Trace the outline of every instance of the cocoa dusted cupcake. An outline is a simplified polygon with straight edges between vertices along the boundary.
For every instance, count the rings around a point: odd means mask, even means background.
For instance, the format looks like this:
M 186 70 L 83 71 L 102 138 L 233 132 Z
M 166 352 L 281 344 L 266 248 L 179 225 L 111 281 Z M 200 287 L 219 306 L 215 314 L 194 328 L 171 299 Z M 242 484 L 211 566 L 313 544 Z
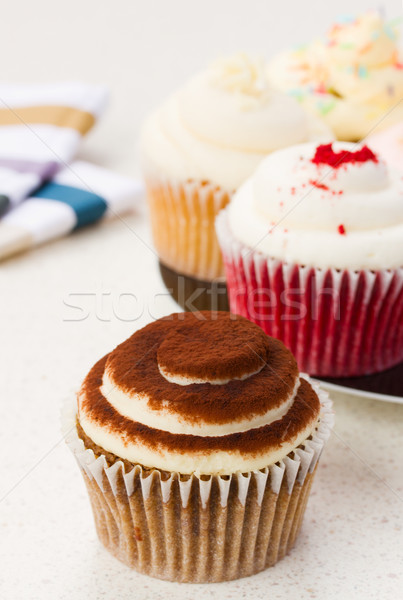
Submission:
M 99 539 L 113 555 L 136 570 L 158 578 L 183 582 L 217 582 L 252 575 L 274 564 L 292 548 L 298 533 L 318 460 L 333 423 L 329 397 L 299 373 L 293 356 L 280 341 L 269 337 L 257 326 L 242 317 L 223 312 L 176 313 L 156 321 L 137 332 L 96 364 L 85 379 L 78 397 L 78 411 L 66 418 L 67 440 L 80 466 L 89 493 Z

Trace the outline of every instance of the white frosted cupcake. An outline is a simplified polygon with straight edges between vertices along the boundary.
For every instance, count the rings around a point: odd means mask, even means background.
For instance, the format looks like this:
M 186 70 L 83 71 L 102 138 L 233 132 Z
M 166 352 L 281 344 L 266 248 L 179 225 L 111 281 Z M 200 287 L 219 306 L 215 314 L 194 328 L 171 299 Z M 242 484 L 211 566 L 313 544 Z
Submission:
M 361 147 L 347 142 L 337 142 L 332 145 L 300 145 L 273 153 L 262 162 L 255 173 L 239 190 L 229 205 L 217 218 L 217 230 L 224 258 L 231 311 L 249 318 L 261 326 L 269 334 L 281 339 L 293 352 L 301 369 L 311 374 L 336 377 L 360 375 L 384 370 L 403 360 L 403 185 L 401 173 L 392 170 L 366 146 Z
M 244 318 L 226 312 L 175 313 L 140 330 L 97 363 L 85 379 L 78 398 L 78 409 L 67 423 L 68 442 L 76 457 L 86 483 L 100 540 L 113 555 L 138 571 L 164 579 L 187 582 L 217 582 L 250 575 L 273 565 L 292 548 L 300 527 L 318 461 L 332 425 L 331 403 L 326 394 L 299 373 L 295 360 L 282 343 L 265 335 L 261 329 Z
M 321 118 L 333 131 L 339 140 L 359 141 L 375 129 L 381 130 L 403 119 L 403 105 L 400 101 L 403 97 L 403 59 L 399 53 L 397 24 L 385 22 L 377 12 L 373 11 L 356 18 L 349 18 L 337 23 L 330 29 L 324 42 L 317 41 L 279 55 L 272 60 L 269 66 L 269 79 L 275 87 L 298 98 L 303 106 L 314 115 Z
M 214 228 L 214 217 L 228 202 L 232 194 L 254 170 L 264 156 L 277 149 L 311 140 L 331 141 L 332 136 L 328 128 L 318 119 L 307 114 L 296 100 L 270 88 L 264 63 L 252 60 L 243 54 L 215 62 L 211 67 L 194 77 L 149 117 L 144 126 L 141 139 L 141 148 L 155 245 L 162 263 L 180 273 L 206 280 L 212 280 L 223 275 L 223 266 Z

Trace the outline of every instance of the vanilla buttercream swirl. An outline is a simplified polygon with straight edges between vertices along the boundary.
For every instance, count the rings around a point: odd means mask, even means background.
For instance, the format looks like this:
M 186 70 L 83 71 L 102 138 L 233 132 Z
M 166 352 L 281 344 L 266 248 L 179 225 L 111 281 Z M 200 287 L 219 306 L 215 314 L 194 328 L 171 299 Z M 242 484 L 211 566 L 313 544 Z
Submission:
M 254 170 L 260 161 L 267 153 L 286 146 L 311 140 L 331 141 L 332 135 L 328 127 L 305 111 L 295 99 L 275 90 L 270 86 L 264 65 L 243 55 L 228 58 L 214 63 L 211 67 L 195 76 L 148 118 L 142 131 L 141 142 L 144 169 L 175 181 L 191 179 L 206 181 L 218 185 L 230 192 L 237 188 Z
M 295 361 L 289 351 L 277 340 L 267 337 L 260 328 L 241 317 L 233 318 L 227 313 L 202 313 L 182 313 L 155 322 L 135 334 L 106 357 L 97 363 L 86 379 L 79 395 L 79 422 L 86 435 L 97 445 L 130 462 L 182 473 L 228 473 L 262 468 L 279 460 L 309 437 L 318 422 L 320 406 L 317 396 L 308 383 L 300 379 Z M 179 364 L 175 374 L 195 379 L 198 366 L 201 383 L 176 384 L 162 374 L 157 354 L 171 366 L 170 349 L 174 359 L 182 354 L 174 347 L 175 343 L 184 351 L 184 358 Z M 189 358 L 186 353 L 193 346 L 193 365 L 189 372 Z M 164 342 L 168 339 L 170 344 L 164 350 Z M 250 372 L 254 365 L 260 368 L 255 372 Z M 217 366 L 221 355 L 223 364 Z M 184 334 L 188 341 L 183 345 Z
M 231 93 L 239 94 L 244 98 L 241 102 L 245 110 L 251 109 L 269 102 L 273 90 L 269 85 L 265 69 L 265 63 L 264 59 L 253 59 L 244 53 L 240 53 L 226 59 L 219 59 L 212 64 L 210 79 L 212 85 Z
M 276 152 L 263 161 L 255 173 L 238 191 L 228 208 L 228 224 L 233 235 L 244 244 L 269 256 L 290 263 L 323 268 L 368 269 L 399 268 L 403 265 L 403 185 L 401 173 L 389 169 L 383 160 L 376 156 L 360 162 L 354 158 L 362 150 L 362 146 L 349 143 L 338 142 L 333 144 L 335 163 L 340 155 L 340 163 L 335 166 L 314 161 L 318 148 L 310 143 Z M 344 155 L 352 160 L 343 161 Z

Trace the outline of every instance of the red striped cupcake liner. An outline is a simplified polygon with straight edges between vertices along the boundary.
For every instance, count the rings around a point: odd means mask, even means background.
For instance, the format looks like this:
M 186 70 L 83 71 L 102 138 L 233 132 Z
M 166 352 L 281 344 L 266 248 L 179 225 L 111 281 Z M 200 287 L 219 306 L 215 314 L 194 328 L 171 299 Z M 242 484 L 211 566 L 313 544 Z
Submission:
M 267 256 L 238 242 L 233 236 L 228 225 L 227 213 L 224 209 L 219 215 L 216 222 L 217 233 L 224 259 L 231 312 L 244 316 L 259 325 L 266 333 L 283 341 L 295 356 L 300 369 L 312 375 L 337 377 L 356 376 L 382 371 L 403 361 L 403 268 L 373 271 L 369 270 L 323 269 L 287 263 Z

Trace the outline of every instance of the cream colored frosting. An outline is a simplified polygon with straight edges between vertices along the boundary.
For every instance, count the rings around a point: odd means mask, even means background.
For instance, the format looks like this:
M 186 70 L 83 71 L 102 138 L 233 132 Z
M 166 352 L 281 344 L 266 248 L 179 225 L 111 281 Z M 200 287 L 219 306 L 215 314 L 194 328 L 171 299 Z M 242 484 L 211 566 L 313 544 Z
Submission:
M 168 382 L 183 386 L 204 383 L 208 383 L 214 385 L 224 385 L 230 382 L 233 379 L 227 379 L 223 378 L 219 379 L 209 379 L 187 376 L 189 375 L 177 374 L 173 374 L 169 372 L 163 367 L 160 365 L 158 365 L 161 374 Z M 243 374 L 239 377 L 233 378 L 241 381 L 247 378 L 260 372 L 264 365 L 255 371 Z
M 154 170 L 157 175 L 175 180 L 193 179 L 209 181 L 231 191 L 235 190 L 253 171 L 265 155 L 280 148 L 310 140 L 329 141 L 332 137 L 330 130 L 318 119 L 310 115 L 292 98 L 270 88 L 265 65 L 244 55 L 236 56 L 216 62 L 207 70 L 194 77 L 181 89 L 167 100 L 145 123 L 141 138 L 141 146 L 145 171 Z
M 358 18 L 335 24 L 329 32 L 325 42 L 316 41 L 306 46 L 281 54 L 273 59 L 269 66 L 268 72 L 270 80 L 276 88 L 286 91 L 299 98 L 303 106 L 313 114 L 322 118 L 332 129 L 338 139 L 351 140 L 361 139 L 371 132 L 373 128 L 383 129 L 403 119 L 403 72 L 397 44 L 397 29 L 391 24 L 385 23 L 377 12 L 371 11 Z
M 359 163 L 346 163 L 335 169 L 326 164 L 314 164 L 311 160 L 315 154 L 316 146 L 311 143 L 282 150 L 272 154 L 261 163 L 254 175 L 241 186 L 227 209 L 228 225 L 233 236 L 247 246 L 258 250 L 266 255 L 287 262 L 323 268 L 370 269 L 394 268 L 403 267 L 403 183 L 401 174 L 388 168 L 382 160 Z M 360 147 L 346 142 L 333 143 L 334 150 L 338 152 L 342 150 L 355 151 Z M 341 225 L 344 230 L 344 235 L 339 230 Z
M 99 425 L 85 410 L 85 392 L 79 394 L 79 412 L 80 424 L 85 432 L 96 444 L 122 458 L 134 463 L 185 474 L 229 474 L 237 471 L 246 472 L 261 469 L 280 460 L 307 439 L 317 425 L 317 415 L 312 412 L 312 420 L 299 430 L 295 438 L 283 443 L 280 447 L 268 452 L 249 454 L 238 452 L 213 451 L 193 452 L 184 453 L 180 451 L 167 450 L 162 447 L 152 447 L 139 443 L 126 444 L 124 439 L 117 433 Z M 146 397 L 142 398 L 137 395 L 130 395 L 117 387 L 105 372 L 102 388 L 102 393 L 108 401 L 121 415 L 152 428 L 177 434 L 181 433 L 202 436 L 217 436 L 246 431 L 269 424 L 279 419 L 287 413 L 293 403 L 300 384 L 299 379 L 295 382 L 295 386 L 287 399 L 280 407 L 270 410 L 266 414 L 243 421 L 235 421 L 224 425 L 194 424 L 182 421 L 166 412 L 157 413 L 149 408 Z
M 115 384 L 110 373 L 105 370 L 101 391 L 103 395 L 118 413 L 134 421 L 139 422 L 151 428 L 166 431 L 175 434 L 186 434 L 202 436 L 219 436 L 242 432 L 266 425 L 284 416 L 292 404 L 300 384 L 298 378 L 295 382 L 294 386 L 285 402 L 278 407 L 272 409 L 262 415 L 252 415 L 250 419 L 240 421 L 234 420 L 225 424 L 206 423 L 189 421 L 168 410 L 157 411 L 150 408 L 148 397 L 128 393 Z
M 168 449 L 158 443 L 151 446 L 131 440 L 128 444 L 122 435 L 112 429 L 101 425 L 86 407 L 86 394 L 84 386 L 78 397 L 79 420 L 82 428 L 92 441 L 107 451 L 136 464 L 184 474 L 227 474 L 239 471 L 246 472 L 263 468 L 280 460 L 308 438 L 318 423 L 318 414 L 312 410 L 312 418 L 299 429 L 295 436 L 269 451 L 246 453 L 236 451 L 228 452 L 219 450 L 182 452 L 179 445 L 178 450 Z M 271 409 L 262 415 L 251 415 L 250 419 L 236 420 L 223 424 L 195 423 L 187 420 L 164 409 L 157 411 L 150 408 L 147 396 L 128 392 L 116 385 L 111 374 L 105 370 L 100 391 L 105 399 L 122 417 L 143 425 L 155 431 L 158 440 L 158 430 L 178 434 L 202 436 L 221 436 L 244 432 L 270 424 L 282 418 L 293 406 L 300 384 L 300 377 L 295 378 L 294 387 L 280 406 Z
M 297 436 L 289 442 L 283 444 L 278 448 L 268 453 L 257 454 L 253 456 L 237 452 L 228 453 L 223 451 L 182 453 L 168 452 L 162 448 L 158 452 L 148 446 L 133 445 L 127 446 L 122 439 L 117 436 L 112 436 L 105 431 L 101 431 L 93 421 L 88 421 L 84 420 L 83 427 L 90 438 L 109 451 L 133 463 L 148 466 L 162 470 L 184 474 L 209 474 L 224 475 L 236 472 L 248 472 L 262 469 L 281 460 L 306 440 L 313 432 L 317 424 L 316 418 L 300 429 Z

